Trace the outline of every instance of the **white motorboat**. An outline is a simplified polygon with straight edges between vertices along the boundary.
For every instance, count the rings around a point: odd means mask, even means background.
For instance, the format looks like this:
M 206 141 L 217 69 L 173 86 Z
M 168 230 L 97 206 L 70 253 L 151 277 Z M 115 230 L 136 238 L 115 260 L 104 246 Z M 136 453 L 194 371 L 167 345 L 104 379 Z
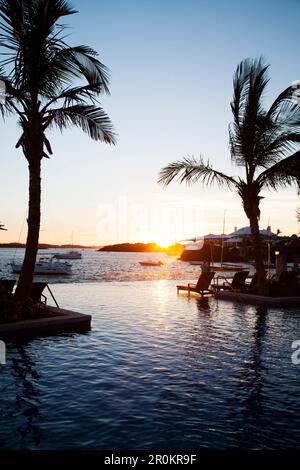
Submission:
M 75 260 L 81 259 L 82 258 L 82 254 L 78 251 L 72 250 L 65 253 L 55 253 L 53 257 L 57 259 Z
M 66 262 L 53 261 L 53 258 L 41 258 L 36 262 L 34 274 L 43 275 L 72 275 L 72 265 Z M 12 261 L 11 265 L 13 272 L 17 274 L 20 274 L 22 267 L 23 262 L 18 262 Z
M 142 261 L 138 263 L 142 266 L 153 266 L 160 267 L 164 265 L 165 264 L 161 261 L 143 261 L 142 263 Z

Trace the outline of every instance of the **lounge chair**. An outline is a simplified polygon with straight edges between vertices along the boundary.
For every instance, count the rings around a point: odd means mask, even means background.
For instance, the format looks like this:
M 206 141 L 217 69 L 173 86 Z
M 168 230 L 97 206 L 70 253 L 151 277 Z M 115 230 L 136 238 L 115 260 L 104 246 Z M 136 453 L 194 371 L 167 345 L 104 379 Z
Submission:
M 213 290 L 210 290 L 209 287 L 213 278 L 215 274 L 215 272 L 207 272 L 201 274 L 196 284 L 181 285 L 177 286 L 177 294 L 178 294 L 180 290 L 187 291 L 189 296 L 191 291 L 192 292 L 198 293 L 203 297 L 204 295 L 214 293 Z
M 252 278 L 249 284 L 248 284 L 245 286 L 249 289 L 252 289 L 256 287 L 257 285 L 258 280 L 257 273 L 255 273 Z
M 251 283 L 246 283 L 245 286 L 248 291 L 255 291 L 256 287 L 257 289 L 258 281 L 258 277 L 256 271 L 252 278 L 250 282 Z M 264 271 L 266 278 L 267 281 L 267 271 Z
M 5 293 L 9 295 L 12 295 L 13 290 L 16 282 L 15 280 L 5 279 L 0 279 L 0 289 L 4 290 Z
M 47 282 L 34 282 L 32 285 L 31 290 L 30 297 L 33 302 L 47 304 L 47 298 L 43 293 L 46 287 L 47 288 L 58 309 L 60 307 L 59 306 Z
M 223 285 L 219 284 L 218 283 L 213 285 L 214 289 L 218 291 L 221 290 L 232 290 L 239 291 L 245 288 L 245 282 L 249 274 L 249 271 L 240 271 L 235 273 L 232 279 L 231 284 L 226 278 L 222 278 L 224 279 L 224 283 Z

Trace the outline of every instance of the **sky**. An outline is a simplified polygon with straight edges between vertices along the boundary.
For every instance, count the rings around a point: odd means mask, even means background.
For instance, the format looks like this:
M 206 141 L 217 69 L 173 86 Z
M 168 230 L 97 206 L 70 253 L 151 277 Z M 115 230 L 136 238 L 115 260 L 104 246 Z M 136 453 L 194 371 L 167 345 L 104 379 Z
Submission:
M 40 241 L 47 243 L 70 243 L 73 234 L 74 243 L 92 245 L 127 242 L 152 241 L 165 245 L 185 238 L 208 233 L 232 232 L 234 228 L 248 225 L 239 198 L 225 189 L 204 188 L 199 184 L 189 187 L 175 183 L 165 188 L 157 184 L 158 171 L 170 162 L 188 155 L 201 156 L 209 160 L 214 167 L 233 175 L 238 171 L 231 164 L 228 146 L 228 125 L 231 121 L 230 106 L 233 74 L 238 63 L 247 56 L 253 58 L 263 55 L 269 65 L 270 82 L 264 99 L 267 107 L 284 88 L 300 78 L 299 31 L 300 2 L 296 0 L 254 0 L 250 2 L 229 0 L 111 0 L 107 2 L 96 0 L 73 0 L 72 5 L 80 12 L 67 19 L 69 37 L 68 42 L 73 45 L 88 44 L 99 52 L 101 61 L 111 70 L 110 96 L 103 96 L 101 102 L 114 124 L 119 140 L 115 147 L 93 141 L 78 129 L 48 133 L 55 155 L 49 160 L 43 160 L 42 178 L 42 221 Z M 0 242 L 25 241 L 28 188 L 27 163 L 21 151 L 14 148 L 20 134 L 16 119 L 12 117 L 0 123 L 1 140 L 0 155 L 0 222 L 5 224 L 9 231 L 0 233 Z M 285 235 L 299 231 L 295 213 L 299 200 L 294 188 L 273 193 L 267 191 L 261 205 L 261 228 L 271 225 L 273 232 L 279 228 Z

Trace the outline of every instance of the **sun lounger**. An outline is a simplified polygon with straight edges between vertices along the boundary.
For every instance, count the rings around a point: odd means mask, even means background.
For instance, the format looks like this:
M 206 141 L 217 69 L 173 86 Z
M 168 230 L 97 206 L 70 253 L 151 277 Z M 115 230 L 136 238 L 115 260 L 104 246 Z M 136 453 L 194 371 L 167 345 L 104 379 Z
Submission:
M 177 286 L 177 294 L 178 294 L 180 290 L 189 292 L 188 293 L 189 296 L 191 291 L 192 292 L 199 293 L 202 297 L 207 294 L 212 294 L 213 290 L 209 289 L 209 287 L 213 278 L 215 274 L 215 272 L 207 272 L 201 274 L 196 284 L 181 285 Z
M 218 291 L 221 290 L 230 290 L 239 291 L 245 288 L 245 282 L 249 274 L 249 271 L 240 271 L 235 273 L 232 279 L 231 283 L 225 278 L 223 278 L 224 282 L 223 284 L 219 284 L 218 281 L 220 279 L 218 276 L 217 280 L 217 284 L 213 285 L 214 289 Z

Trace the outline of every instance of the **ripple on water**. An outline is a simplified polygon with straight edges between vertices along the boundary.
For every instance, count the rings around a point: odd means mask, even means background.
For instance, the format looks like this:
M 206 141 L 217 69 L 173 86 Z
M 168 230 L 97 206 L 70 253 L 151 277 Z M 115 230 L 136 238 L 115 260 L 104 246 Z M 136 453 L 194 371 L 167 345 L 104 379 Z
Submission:
M 160 281 L 147 282 L 64 284 L 52 286 L 62 305 L 93 315 L 92 331 L 86 334 L 72 334 L 36 339 L 24 345 L 8 345 L 8 364 L 1 367 L 0 448 L 70 449 L 79 448 L 85 449 L 202 448 L 299 448 L 300 396 L 300 369 L 291 364 L 291 343 L 296 337 L 299 330 L 300 313 L 294 310 L 270 309 L 266 310 L 209 299 L 200 300 L 176 295 L 175 281 Z
M 188 263 L 177 260 L 176 257 L 169 256 L 163 253 L 124 253 L 98 252 L 92 249 L 86 249 L 82 251 L 82 259 L 69 261 L 72 265 L 72 276 L 60 277 L 49 277 L 38 276 L 38 280 L 44 280 L 53 283 L 68 283 L 92 281 L 103 282 L 112 282 L 116 281 L 125 282 L 159 280 L 175 280 L 186 279 L 193 280 L 197 279 L 200 273 L 200 267 L 192 265 Z M 24 256 L 24 249 L 0 249 L 0 268 L 1 276 L 10 277 L 17 277 L 12 274 L 10 263 L 14 260 L 21 262 Z M 161 267 L 149 267 L 141 266 L 139 261 L 163 261 L 165 264 Z M 40 250 L 39 254 L 43 257 L 51 257 L 54 251 L 50 250 Z M 222 276 L 232 276 L 232 273 L 222 273 Z M 253 268 L 250 264 L 247 269 L 253 272 Z

